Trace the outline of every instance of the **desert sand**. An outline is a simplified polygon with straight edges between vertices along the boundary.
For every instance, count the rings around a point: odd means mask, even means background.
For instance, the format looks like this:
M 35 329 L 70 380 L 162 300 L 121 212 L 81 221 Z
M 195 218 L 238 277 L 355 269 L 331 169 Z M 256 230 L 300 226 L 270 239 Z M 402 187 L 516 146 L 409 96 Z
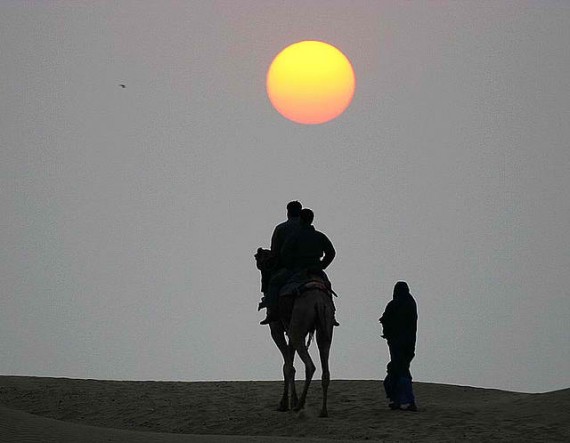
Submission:
M 332 380 L 329 392 L 329 418 L 319 418 L 320 382 L 316 381 L 311 387 L 306 409 L 300 413 L 276 411 L 282 388 L 281 382 L 186 382 L 110 381 L 12 376 L 0 376 L 0 442 L 174 442 L 283 441 L 317 442 L 325 440 L 354 441 L 570 441 L 570 389 L 546 393 L 533 394 L 429 383 L 414 383 L 419 412 L 392 411 L 387 408 L 380 381 Z

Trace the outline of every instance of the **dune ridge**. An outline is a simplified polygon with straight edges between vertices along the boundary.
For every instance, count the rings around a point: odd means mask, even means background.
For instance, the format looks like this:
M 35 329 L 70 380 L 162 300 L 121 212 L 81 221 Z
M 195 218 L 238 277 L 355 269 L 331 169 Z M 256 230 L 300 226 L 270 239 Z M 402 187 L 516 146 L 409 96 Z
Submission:
M 141 442 L 218 441 L 274 441 L 278 440 L 307 442 L 324 440 L 423 441 L 491 440 L 510 441 L 570 441 L 570 389 L 546 393 L 532 394 L 460 386 L 426 383 L 414 383 L 419 409 L 418 413 L 387 410 L 380 380 L 333 380 L 329 389 L 329 419 L 317 418 L 320 399 L 320 384 L 317 380 L 312 386 L 306 410 L 298 414 L 292 412 L 280 413 L 275 410 L 281 393 L 282 382 L 185 382 L 113 381 L 13 376 L 0 376 L 0 440 L 30 442 L 77 441 L 81 435 L 84 442 L 109 441 Z

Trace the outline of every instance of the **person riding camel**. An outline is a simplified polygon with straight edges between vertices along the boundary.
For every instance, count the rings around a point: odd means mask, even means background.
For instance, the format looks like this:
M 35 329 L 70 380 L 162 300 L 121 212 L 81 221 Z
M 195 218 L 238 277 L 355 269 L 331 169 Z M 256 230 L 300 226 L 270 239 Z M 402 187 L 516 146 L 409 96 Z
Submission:
M 300 211 L 300 226 L 285 242 L 281 250 L 281 261 L 286 268 L 295 271 L 305 270 L 314 271 L 321 271 L 327 268 L 335 258 L 336 252 L 329 238 L 323 233 L 316 230 L 312 224 L 315 215 L 311 209 L 305 208 Z
M 311 209 L 303 208 L 300 214 L 300 227 L 285 242 L 281 250 L 281 260 L 286 269 L 291 270 L 291 275 L 296 274 L 302 271 L 306 271 L 310 275 L 314 275 L 325 281 L 330 289 L 330 282 L 324 271 L 332 262 L 336 256 L 336 252 L 332 243 L 328 237 L 323 233 L 315 229 L 312 225 L 314 218 L 314 214 Z M 340 326 L 335 318 L 334 322 L 335 326 Z M 332 302 L 332 290 L 330 290 L 331 300 Z
M 271 244 L 270 248 L 272 259 L 272 263 L 270 275 L 266 278 L 262 271 L 262 291 L 265 295 L 260 307 L 267 307 L 267 314 L 265 319 L 260 322 L 261 325 L 269 324 L 270 322 L 278 319 L 277 311 L 279 292 L 280 288 L 288 279 L 292 273 L 284 267 L 281 258 L 281 249 L 290 236 L 296 232 L 300 227 L 300 215 L 302 208 L 301 202 L 295 201 L 291 201 L 286 205 L 287 213 L 287 220 L 277 225 L 274 230 L 271 239 Z

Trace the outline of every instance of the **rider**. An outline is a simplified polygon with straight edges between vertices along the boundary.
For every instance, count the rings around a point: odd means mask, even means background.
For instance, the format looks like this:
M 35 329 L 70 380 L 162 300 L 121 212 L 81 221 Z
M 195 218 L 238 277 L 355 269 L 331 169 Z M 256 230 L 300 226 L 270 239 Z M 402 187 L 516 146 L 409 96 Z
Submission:
M 316 230 L 312 224 L 315 215 L 311 209 L 305 208 L 300 211 L 300 228 L 290 236 L 281 249 L 281 260 L 284 266 L 289 269 L 295 271 L 306 269 L 308 270 L 321 271 L 327 268 L 333 260 L 336 254 L 335 250 L 331 242 L 325 234 Z
M 300 228 L 290 236 L 281 249 L 281 259 L 285 267 L 295 273 L 305 270 L 312 274 L 318 275 L 328 283 L 328 278 L 323 271 L 328 267 L 335 258 L 336 252 L 329 238 L 323 233 L 315 229 L 312 225 L 314 214 L 311 209 L 305 208 L 301 210 L 300 219 Z M 334 322 L 335 326 L 339 325 L 335 318 Z
M 292 201 L 287 204 L 287 220 L 277 225 L 274 230 L 271 240 L 271 250 L 274 254 L 279 255 L 282 247 L 288 237 L 298 229 L 300 225 L 300 215 L 303 207 L 299 201 Z
M 271 240 L 271 251 L 277 259 L 277 264 L 266 288 L 265 286 L 261 289 L 265 294 L 265 298 L 264 303 L 267 308 L 267 317 L 259 324 L 264 325 L 278 319 L 277 312 L 278 296 L 280 288 L 287 280 L 290 276 L 290 271 L 284 268 L 281 258 L 281 250 L 284 244 L 290 236 L 298 230 L 300 226 L 300 215 L 302 208 L 301 202 L 296 201 L 292 201 L 287 204 L 287 220 L 277 225 L 274 230 Z

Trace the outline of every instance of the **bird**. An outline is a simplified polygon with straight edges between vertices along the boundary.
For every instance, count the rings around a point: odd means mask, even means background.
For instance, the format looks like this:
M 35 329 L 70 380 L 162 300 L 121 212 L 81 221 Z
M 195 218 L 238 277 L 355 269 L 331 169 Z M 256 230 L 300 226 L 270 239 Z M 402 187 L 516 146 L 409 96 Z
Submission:
M 126 86 L 127 85 L 123 84 L 118 85 L 122 88 L 126 88 Z

